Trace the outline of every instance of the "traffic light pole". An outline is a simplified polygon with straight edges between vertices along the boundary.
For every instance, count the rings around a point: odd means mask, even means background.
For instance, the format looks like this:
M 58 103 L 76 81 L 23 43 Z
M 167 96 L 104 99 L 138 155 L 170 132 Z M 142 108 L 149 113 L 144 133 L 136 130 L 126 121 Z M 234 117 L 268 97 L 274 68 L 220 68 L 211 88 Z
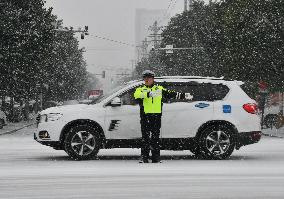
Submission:
M 104 71 L 101 72 L 103 73 L 95 74 L 93 75 L 99 75 L 103 77 L 101 78 L 105 78 L 105 76 L 106 72 Z
M 152 50 L 166 50 L 167 55 L 168 54 L 172 54 L 174 50 L 204 50 L 204 48 L 202 47 L 196 47 L 180 48 L 174 48 L 173 45 L 166 45 L 166 47 L 164 48 L 158 48 L 152 47 Z
M 68 32 L 77 33 L 81 33 L 81 39 L 84 39 L 85 37 L 85 35 L 89 35 L 88 29 L 88 25 L 87 27 L 86 25 L 84 30 L 80 29 L 82 28 L 74 29 L 73 27 L 67 28 L 68 27 L 62 28 L 64 27 L 58 27 L 56 23 L 55 24 L 55 28 L 54 30 L 58 32 Z

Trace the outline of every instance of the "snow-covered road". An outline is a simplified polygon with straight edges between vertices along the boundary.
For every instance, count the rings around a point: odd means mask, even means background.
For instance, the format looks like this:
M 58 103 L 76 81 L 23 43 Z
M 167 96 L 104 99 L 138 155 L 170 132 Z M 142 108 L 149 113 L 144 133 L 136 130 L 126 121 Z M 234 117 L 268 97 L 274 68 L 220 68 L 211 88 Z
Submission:
M 162 164 L 138 164 L 139 150 L 135 149 L 123 149 L 101 150 L 99 154 L 99 160 L 85 161 L 71 161 L 63 151 L 56 151 L 51 148 L 41 145 L 33 140 L 33 128 L 29 127 L 14 134 L 0 136 L 0 198 L 28 198 L 95 198 L 177 198 L 255 198 L 284 198 L 284 139 L 264 137 L 260 143 L 244 147 L 239 151 L 235 151 L 229 160 L 216 161 L 206 160 L 196 160 L 189 151 L 163 151 L 161 156 L 164 160 Z

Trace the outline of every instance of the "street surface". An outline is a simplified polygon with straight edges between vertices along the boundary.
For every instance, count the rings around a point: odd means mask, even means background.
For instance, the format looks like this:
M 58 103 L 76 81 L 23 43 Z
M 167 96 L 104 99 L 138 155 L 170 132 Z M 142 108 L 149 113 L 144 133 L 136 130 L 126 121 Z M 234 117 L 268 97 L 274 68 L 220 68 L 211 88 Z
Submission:
M 284 139 L 271 137 L 265 137 L 257 144 L 244 147 L 239 151 L 235 151 L 229 160 L 216 161 L 208 160 L 196 160 L 189 151 L 162 151 L 163 164 L 138 164 L 139 149 L 123 149 L 101 150 L 99 154 L 98 160 L 86 161 L 71 161 L 64 151 L 57 151 L 45 146 L 41 145 L 33 140 L 34 127 L 27 127 L 13 134 L 0 135 L 0 198 L 25 198 L 29 199 L 36 198 L 114 198 L 188 198 L 221 198 L 225 199 L 230 198 L 261 198 L 266 199 L 275 198 L 284 198 Z

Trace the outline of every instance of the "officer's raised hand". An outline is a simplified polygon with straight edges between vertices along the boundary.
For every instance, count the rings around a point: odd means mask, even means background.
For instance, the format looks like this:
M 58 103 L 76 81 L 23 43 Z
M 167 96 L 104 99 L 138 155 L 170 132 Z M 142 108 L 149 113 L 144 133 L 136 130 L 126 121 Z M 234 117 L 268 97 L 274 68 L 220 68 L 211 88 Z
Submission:
M 149 97 L 153 97 L 153 98 L 158 96 L 162 96 L 162 91 L 160 90 L 156 90 L 154 91 L 150 91 L 148 94 Z
M 185 93 L 185 99 L 190 100 L 194 99 L 193 98 L 193 96 L 189 93 Z

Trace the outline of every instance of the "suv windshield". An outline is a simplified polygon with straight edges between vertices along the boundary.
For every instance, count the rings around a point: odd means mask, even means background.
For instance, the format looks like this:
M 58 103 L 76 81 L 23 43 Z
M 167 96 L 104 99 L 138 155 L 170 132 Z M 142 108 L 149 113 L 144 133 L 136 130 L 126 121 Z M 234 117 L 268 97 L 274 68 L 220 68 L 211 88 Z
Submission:
M 94 104 L 99 103 L 105 99 L 107 98 L 114 93 L 118 91 L 126 86 L 124 83 L 123 85 L 121 85 L 111 90 L 105 94 L 100 96 L 92 101 L 90 104 Z

